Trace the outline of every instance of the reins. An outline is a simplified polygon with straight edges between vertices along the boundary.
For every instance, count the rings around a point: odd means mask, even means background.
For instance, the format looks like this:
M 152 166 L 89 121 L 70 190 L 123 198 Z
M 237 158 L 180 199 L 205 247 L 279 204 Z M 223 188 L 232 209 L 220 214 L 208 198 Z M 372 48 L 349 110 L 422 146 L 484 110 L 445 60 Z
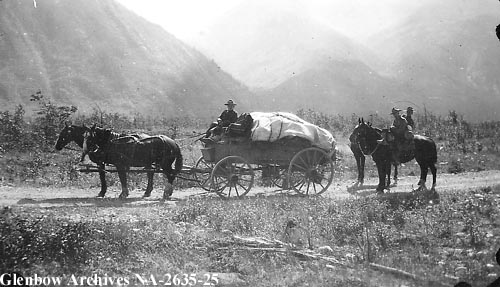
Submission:
M 368 156 L 372 156 L 378 149 L 381 144 L 377 142 L 377 145 L 373 151 L 367 154 L 368 153 L 365 153 L 358 140 L 357 144 L 358 142 L 358 146 L 360 150 L 363 154 L 363 155 Z

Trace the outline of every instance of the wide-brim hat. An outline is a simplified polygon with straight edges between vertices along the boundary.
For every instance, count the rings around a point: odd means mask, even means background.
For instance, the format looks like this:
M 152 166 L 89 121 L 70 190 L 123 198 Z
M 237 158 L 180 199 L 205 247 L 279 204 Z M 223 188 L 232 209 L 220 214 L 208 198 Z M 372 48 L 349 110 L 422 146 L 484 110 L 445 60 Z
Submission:
M 230 99 L 231 100 L 227 100 L 229 101 L 223 105 L 229 106 L 232 105 L 230 106 L 234 106 L 237 104 L 235 103 L 234 102 L 234 101 Z
M 401 109 L 393 108 L 392 109 L 392 110 L 390 114 L 399 114 L 402 110 Z

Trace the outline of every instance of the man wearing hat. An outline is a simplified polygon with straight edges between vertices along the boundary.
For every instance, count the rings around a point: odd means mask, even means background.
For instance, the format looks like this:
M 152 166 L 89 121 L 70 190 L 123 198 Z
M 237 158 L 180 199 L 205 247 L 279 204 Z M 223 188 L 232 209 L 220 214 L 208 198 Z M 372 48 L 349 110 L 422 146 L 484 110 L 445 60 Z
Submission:
M 222 127 L 227 127 L 232 123 L 236 122 L 238 117 L 238 115 L 236 111 L 234 111 L 234 107 L 237 105 L 231 99 L 225 104 L 227 107 L 227 109 L 221 113 L 221 114 L 217 120 L 218 125 Z
M 391 127 L 390 126 L 390 131 L 394 138 L 391 145 L 394 149 L 393 156 L 393 160 L 395 164 L 399 164 L 400 144 L 403 143 L 405 137 L 405 133 L 408 129 L 408 124 L 405 118 L 399 114 L 402 110 L 393 107 L 391 113 L 392 116 L 393 114 L 394 120 Z M 389 142 L 387 132 L 382 133 L 382 139 L 377 141 L 380 143 L 378 144 L 389 145 Z
M 407 129 L 408 123 L 406 119 L 401 115 L 400 116 L 401 109 L 393 108 L 392 109 L 391 114 L 393 115 L 394 119 L 394 120 L 390 129 L 397 139 L 400 139 L 404 137 L 404 134 Z
M 236 122 L 238 118 L 238 115 L 236 111 L 234 111 L 234 106 L 235 108 L 236 104 L 231 98 L 225 105 L 227 106 L 227 109 L 223 111 L 219 117 L 218 116 L 217 122 L 212 123 L 206 133 L 206 137 L 210 137 L 211 134 L 217 130 L 221 130 L 217 132 L 222 132 L 222 128 L 227 127 L 232 123 Z
M 408 125 L 411 126 L 412 130 L 415 128 L 415 124 L 413 119 L 412 116 L 414 112 L 414 109 L 412 107 L 408 107 L 406 113 L 405 119 L 406 119 Z

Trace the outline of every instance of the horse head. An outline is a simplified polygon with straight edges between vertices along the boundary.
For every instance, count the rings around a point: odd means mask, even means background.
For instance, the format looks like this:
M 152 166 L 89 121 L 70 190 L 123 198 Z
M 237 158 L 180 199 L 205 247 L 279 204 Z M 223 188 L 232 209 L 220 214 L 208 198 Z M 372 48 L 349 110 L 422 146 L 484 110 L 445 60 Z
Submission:
M 83 145 L 83 133 L 89 128 L 84 125 L 80 126 L 71 125 L 67 123 L 69 122 L 65 122 L 65 126 L 61 131 L 59 134 L 58 138 L 55 145 L 55 149 L 59 151 L 61 150 L 68 144 L 72 141 L 75 141 L 81 148 Z
M 361 120 L 357 127 L 356 127 L 354 132 L 357 139 L 357 144 L 358 142 L 359 147 L 364 154 L 368 154 L 372 152 L 377 145 L 377 141 L 380 137 L 380 136 L 376 129 L 372 127 L 370 123 Z
M 56 142 L 55 149 L 59 151 L 63 149 L 67 144 L 73 140 L 73 135 L 72 137 L 73 131 L 72 127 L 66 124 L 59 134 L 58 138 Z

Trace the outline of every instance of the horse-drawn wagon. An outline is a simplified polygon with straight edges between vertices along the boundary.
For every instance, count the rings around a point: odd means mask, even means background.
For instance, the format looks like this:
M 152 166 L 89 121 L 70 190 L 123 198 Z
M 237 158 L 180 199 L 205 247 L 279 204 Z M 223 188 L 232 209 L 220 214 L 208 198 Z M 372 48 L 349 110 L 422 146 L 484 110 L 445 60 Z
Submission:
M 221 140 L 215 141 L 209 138 L 202 139 L 203 144 L 202 153 L 194 168 L 196 171 L 195 176 L 202 187 L 207 190 L 216 192 L 220 197 L 241 197 L 248 193 L 252 187 L 256 176 L 256 171 L 260 171 L 261 177 L 269 180 L 273 184 L 284 189 L 291 189 L 302 195 L 318 195 L 326 191 L 332 182 L 335 174 L 334 158 L 335 154 L 335 142 L 332 135 L 326 130 L 311 124 L 289 113 L 252 113 L 253 123 L 249 133 L 243 132 L 244 136 L 223 136 Z
M 237 123 L 233 125 L 241 132 L 231 133 L 232 126 L 219 138 L 202 138 L 201 156 L 194 166 L 182 166 L 182 155 L 177 155 L 175 174 L 169 167 L 171 162 L 161 170 L 158 163 L 164 162 L 152 159 L 148 165 L 134 165 L 138 160 L 131 152 L 137 152 L 138 148 L 155 138 L 161 143 L 165 142 L 161 136 L 147 137 L 136 144 L 136 140 L 127 136 L 116 134 L 116 139 L 110 140 L 110 130 L 104 130 L 83 128 L 67 139 L 65 144 L 72 139 L 81 146 L 87 145 L 80 133 L 92 130 L 94 145 L 105 147 L 91 153 L 97 165 L 85 166 L 80 172 L 99 172 L 101 176 L 102 189 L 99 196 L 104 196 L 106 189 L 104 178 L 104 172 L 119 172 L 122 185 L 122 193 L 125 198 L 128 194 L 125 172 L 148 173 L 148 185 L 145 196 L 149 196 L 152 189 L 152 175 L 161 172 L 169 178 L 169 184 L 173 181 L 172 175 L 185 179 L 194 179 L 203 189 L 216 193 L 223 198 L 234 197 L 241 197 L 247 194 L 253 186 L 255 178 L 259 175 L 268 182 L 283 189 L 292 190 L 302 195 L 318 195 L 326 191 L 332 182 L 335 174 L 335 141 L 331 133 L 288 113 L 247 113 L 247 124 L 243 129 Z M 169 151 L 177 149 L 175 144 L 170 143 L 164 158 L 169 159 Z M 114 164 L 116 168 L 106 168 L 104 163 Z M 105 143 L 99 144 L 100 138 L 103 138 Z M 75 129 L 75 127 L 66 127 L 66 129 Z M 145 167 L 139 169 L 133 166 Z M 138 156 L 143 158 L 146 154 Z

